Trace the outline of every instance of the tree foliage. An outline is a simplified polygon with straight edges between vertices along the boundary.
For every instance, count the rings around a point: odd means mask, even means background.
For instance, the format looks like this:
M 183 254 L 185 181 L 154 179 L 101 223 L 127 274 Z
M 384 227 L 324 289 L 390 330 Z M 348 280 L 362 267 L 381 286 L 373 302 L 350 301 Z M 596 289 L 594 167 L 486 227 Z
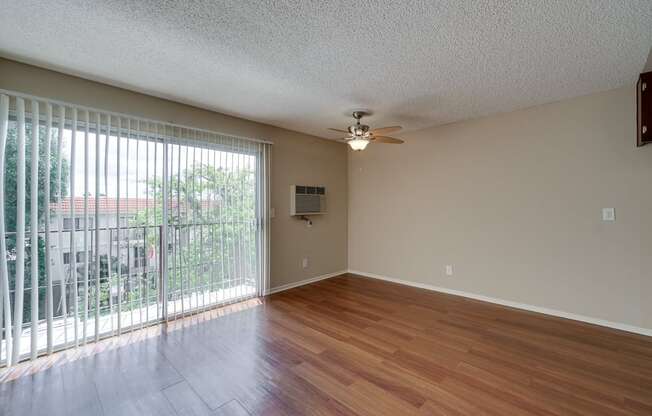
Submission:
M 5 170 L 4 197 L 6 242 L 10 289 L 15 289 L 16 264 L 15 260 L 16 254 L 17 194 L 17 130 L 15 122 L 10 122 L 8 132 L 5 153 Z M 42 232 L 45 216 L 49 211 L 50 203 L 55 202 L 58 192 L 57 175 L 59 159 L 57 153 L 57 146 L 58 130 L 54 127 L 51 132 L 52 136 L 50 150 L 46 145 L 46 126 L 39 126 L 39 149 L 38 190 L 38 227 Z M 25 168 L 26 178 L 25 209 L 26 232 L 25 255 L 25 290 L 31 288 L 31 242 L 29 237 L 32 230 L 31 205 L 31 195 L 30 188 L 32 183 L 31 170 L 32 164 L 31 149 L 33 137 L 33 125 L 27 122 L 25 136 Z M 39 297 L 41 304 L 39 309 L 43 315 L 44 306 L 46 277 L 45 270 L 45 244 L 43 235 L 39 235 L 38 261 L 39 273 Z M 62 157 L 61 162 L 61 195 L 67 197 L 69 169 L 67 161 Z M 24 306 L 24 321 L 31 320 L 31 309 L 30 299 L 26 295 Z M 50 178 L 50 201 L 45 201 L 45 190 L 47 174 Z M 50 171 L 46 172 L 46 158 L 50 158 Z
M 245 282 L 252 283 L 256 273 L 257 239 L 256 194 L 256 176 L 254 171 L 229 169 L 208 164 L 198 164 L 171 176 L 168 191 L 168 240 L 170 244 L 168 268 L 170 298 L 180 298 L 194 288 L 203 291 L 225 288 Z M 158 225 L 162 223 L 162 202 L 148 209 L 140 211 L 132 221 L 133 225 Z M 163 195 L 162 181 L 156 180 L 148 184 L 148 197 L 161 202 Z M 153 232 L 147 242 L 148 247 L 156 247 L 158 235 Z

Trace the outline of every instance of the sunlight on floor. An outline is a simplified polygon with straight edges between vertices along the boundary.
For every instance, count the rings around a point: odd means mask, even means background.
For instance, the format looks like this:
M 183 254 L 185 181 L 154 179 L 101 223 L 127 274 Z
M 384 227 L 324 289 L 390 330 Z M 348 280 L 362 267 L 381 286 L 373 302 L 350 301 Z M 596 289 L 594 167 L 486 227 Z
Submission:
M 92 342 L 87 345 L 56 352 L 51 355 L 40 357 L 33 361 L 26 361 L 8 369 L 6 368 L 0 370 L 0 383 L 9 382 L 25 376 L 29 376 L 53 367 L 58 366 L 103 352 L 139 342 L 147 339 L 154 338 L 168 332 L 175 331 L 207 321 L 260 306 L 264 302 L 259 298 L 253 298 L 247 300 L 199 312 L 190 313 L 186 316 L 180 316 L 173 320 L 155 324 L 141 329 L 137 328 L 127 331 L 121 335 L 107 338 L 96 343 Z

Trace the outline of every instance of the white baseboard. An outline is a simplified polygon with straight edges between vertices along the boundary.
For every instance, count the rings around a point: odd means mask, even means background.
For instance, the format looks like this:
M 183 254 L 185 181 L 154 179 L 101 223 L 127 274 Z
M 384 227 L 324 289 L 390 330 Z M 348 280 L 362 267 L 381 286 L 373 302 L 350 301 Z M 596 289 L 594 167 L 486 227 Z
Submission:
M 423 283 L 419 283 L 376 274 L 353 270 L 348 270 L 348 273 L 355 274 L 362 276 L 419 288 L 449 294 L 455 295 L 505 306 L 544 314 L 583 322 L 624 331 L 648 336 L 652 336 L 652 329 L 648 329 L 634 326 L 622 323 L 614 322 L 572 313 L 557 310 L 548 308 L 525 304 L 462 291 L 435 286 Z
M 346 269 L 338 272 L 330 273 L 326 274 L 302 280 L 300 281 L 287 284 L 268 289 L 264 295 L 268 295 L 280 292 L 294 288 L 330 278 L 341 275 L 347 273 Z

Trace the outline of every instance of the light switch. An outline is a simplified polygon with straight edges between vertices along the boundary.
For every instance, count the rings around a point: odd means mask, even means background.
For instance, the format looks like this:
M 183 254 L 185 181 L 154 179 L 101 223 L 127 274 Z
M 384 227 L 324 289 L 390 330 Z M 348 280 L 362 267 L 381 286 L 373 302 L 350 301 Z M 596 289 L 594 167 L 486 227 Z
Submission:
M 615 209 L 613 208 L 603 208 L 602 211 L 602 220 L 605 221 L 615 221 Z

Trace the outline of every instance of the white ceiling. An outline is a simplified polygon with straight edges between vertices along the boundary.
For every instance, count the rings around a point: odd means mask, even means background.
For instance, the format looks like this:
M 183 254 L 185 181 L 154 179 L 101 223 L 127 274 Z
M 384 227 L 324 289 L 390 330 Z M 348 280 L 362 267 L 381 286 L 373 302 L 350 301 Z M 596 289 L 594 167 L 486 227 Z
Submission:
M 0 55 L 173 100 L 324 137 L 337 138 L 325 128 L 348 126 L 350 109 L 367 108 L 376 112 L 368 121 L 373 126 L 401 124 L 408 130 L 536 105 L 633 83 L 645 64 L 652 42 L 652 1 L 619 0 L 429 1 L 240 0 L 230 1 L 195 0 L 177 1 L 133 0 L 0 0 Z

